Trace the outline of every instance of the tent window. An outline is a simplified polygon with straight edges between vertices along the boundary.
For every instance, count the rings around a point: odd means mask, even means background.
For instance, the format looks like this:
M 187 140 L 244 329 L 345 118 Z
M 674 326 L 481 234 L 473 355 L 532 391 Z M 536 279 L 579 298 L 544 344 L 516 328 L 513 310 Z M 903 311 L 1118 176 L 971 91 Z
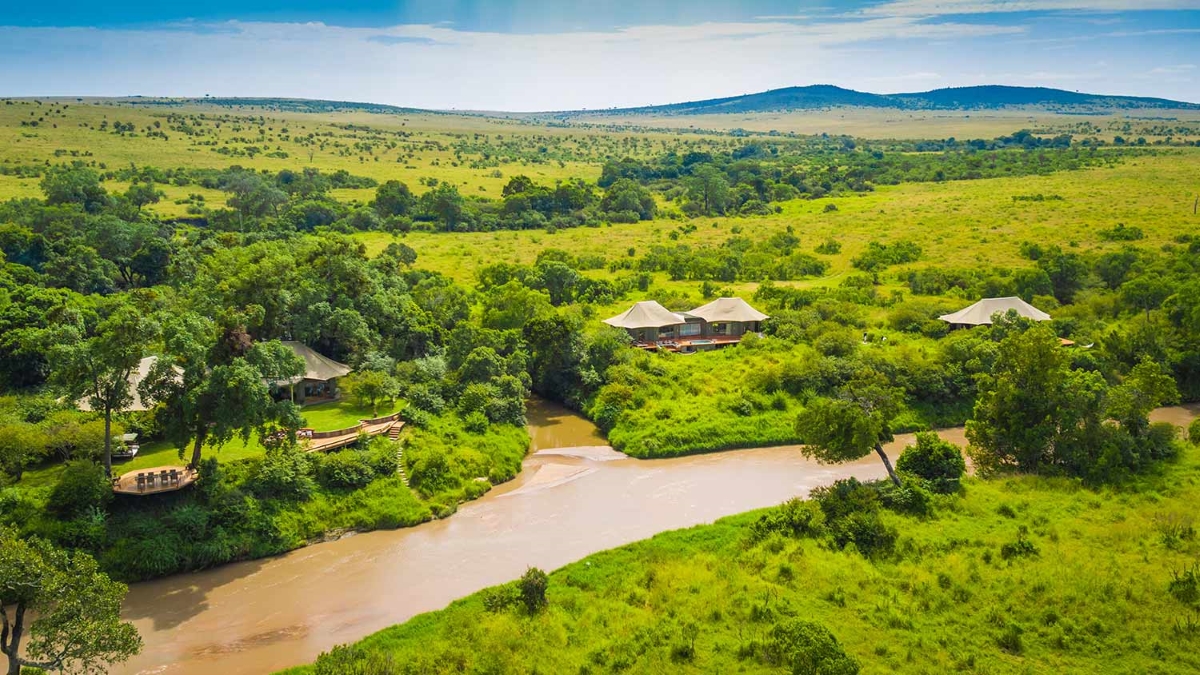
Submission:
M 701 324 L 697 323 L 688 323 L 680 326 L 680 336 L 691 336 L 700 335 L 702 330 Z

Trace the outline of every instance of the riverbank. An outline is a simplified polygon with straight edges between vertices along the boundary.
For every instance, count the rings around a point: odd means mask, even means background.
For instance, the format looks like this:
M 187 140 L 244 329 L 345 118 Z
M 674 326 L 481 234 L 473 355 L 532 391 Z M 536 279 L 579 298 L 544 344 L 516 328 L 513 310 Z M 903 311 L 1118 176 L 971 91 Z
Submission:
M 1194 583 L 1182 583 L 1200 551 L 1191 529 L 1200 495 L 1200 450 L 1192 445 L 1181 459 L 1121 490 L 1083 490 L 1073 481 L 1026 477 L 965 481 L 965 495 L 937 499 L 934 516 L 922 518 L 884 512 L 885 522 L 899 532 L 894 554 L 873 560 L 803 537 L 752 535 L 752 526 L 763 512 L 746 513 L 589 556 L 549 575 L 548 608 L 531 617 L 522 608 L 488 609 L 481 592 L 371 636 L 290 674 L 369 672 L 463 672 L 781 672 L 772 654 L 782 628 L 797 619 L 824 625 L 866 674 L 948 672 L 1026 673 L 1030 672 L 1193 673 L 1200 669 L 1200 630 L 1196 630 Z

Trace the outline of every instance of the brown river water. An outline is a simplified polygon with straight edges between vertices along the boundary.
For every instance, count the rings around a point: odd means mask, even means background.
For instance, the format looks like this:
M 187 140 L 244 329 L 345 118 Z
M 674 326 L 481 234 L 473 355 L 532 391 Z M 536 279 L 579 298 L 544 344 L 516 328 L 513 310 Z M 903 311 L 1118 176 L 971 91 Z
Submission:
M 642 539 L 659 532 L 709 522 L 726 515 L 776 504 L 843 477 L 878 478 L 885 474 L 877 456 L 841 466 L 822 466 L 803 458 L 796 447 L 752 449 L 653 461 L 634 460 L 611 450 L 591 422 L 549 403 L 533 402 L 529 414 L 533 449 L 517 479 L 460 508 L 452 517 L 407 529 L 359 534 L 268 559 L 231 564 L 212 570 L 133 585 L 123 612 L 137 626 L 146 643 L 142 654 L 111 672 L 168 675 L 254 675 L 312 661 L 320 652 L 431 610 L 483 588 L 517 578 L 529 565 L 551 570 L 589 554 Z M 1198 410 L 1170 407 L 1155 412 L 1153 419 L 1186 425 Z M 913 438 L 902 434 L 887 449 L 893 460 Z M 951 442 L 966 444 L 962 428 L 939 432 Z

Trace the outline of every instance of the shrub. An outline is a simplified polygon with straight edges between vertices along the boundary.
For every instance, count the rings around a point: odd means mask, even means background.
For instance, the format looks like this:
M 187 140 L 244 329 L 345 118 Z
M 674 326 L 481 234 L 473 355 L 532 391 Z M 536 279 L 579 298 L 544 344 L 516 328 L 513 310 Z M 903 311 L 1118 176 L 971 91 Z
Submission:
M 1194 604 L 1200 601 L 1200 565 L 1192 565 L 1180 572 L 1172 571 L 1172 579 L 1167 586 L 1171 595 L 1181 602 L 1187 604 Z
M 857 675 L 860 667 L 857 661 L 846 653 L 834 635 L 821 624 L 796 618 L 792 618 L 775 625 L 770 632 L 770 639 L 764 649 L 765 660 L 769 663 L 787 668 L 793 673 L 799 675 Z
M 1200 446 L 1200 417 L 1195 420 L 1193 420 L 1188 429 L 1188 440 L 1194 445 Z
M 753 542 L 760 542 L 774 532 L 793 537 L 818 536 L 824 531 L 824 514 L 816 503 L 795 498 L 763 514 L 750 526 L 750 537 Z
M 370 483 L 375 477 L 375 472 L 366 453 L 352 449 L 328 453 L 320 460 L 317 473 L 318 479 L 323 486 L 330 488 L 345 488 L 352 489 L 364 487 Z
M 101 466 L 88 461 L 75 461 L 67 464 L 49 495 L 46 510 L 64 519 L 70 519 L 85 515 L 95 509 L 102 509 L 113 497 L 112 487 Z
M 930 515 L 933 509 L 932 496 L 926 489 L 915 481 L 909 481 L 900 487 L 888 482 L 880 483 L 877 487 L 881 502 L 885 508 L 895 512 L 921 517 Z
M 253 491 L 260 496 L 285 499 L 305 500 L 309 498 L 316 487 L 311 475 L 312 467 L 305 452 L 294 446 L 269 449 L 260 466 L 257 479 L 253 484 Z
M 961 451 L 957 446 L 942 439 L 932 432 L 921 432 L 916 435 L 917 443 L 905 449 L 897 462 L 897 470 L 918 477 L 927 482 L 933 491 L 944 494 L 956 492 L 966 469 L 965 461 Z
M 535 614 L 547 605 L 546 591 L 548 586 L 548 577 L 545 572 L 537 568 L 529 567 L 518 583 L 521 600 L 529 614 Z
M 485 589 L 480 593 L 483 604 L 486 611 L 496 613 L 503 611 L 522 602 L 521 591 L 515 583 L 508 583 Z
M 1003 544 L 1000 552 L 1001 558 L 1007 561 L 1023 557 L 1035 557 L 1039 555 L 1039 551 L 1036 545 L 1028 539 L 1027 529 L 1022 525 L 1019 530 L 1017 540 Z
M 826 521 L 833 522 L 856 512 L 876 512 L 879 508 L 879 496 L 875 490 L 853 478 L 839 480 L 828 486 L 819 487 L 812 490 L 811 495 L 824 513 Z
M 830 528 L 835 546 L 841 550 L 852 543 L 862 555 L 868 558 L 890 554 L 894 549 L 898 534 L 897 530 L 885 524 L 878 512 L 855 512 L 833 523 Z

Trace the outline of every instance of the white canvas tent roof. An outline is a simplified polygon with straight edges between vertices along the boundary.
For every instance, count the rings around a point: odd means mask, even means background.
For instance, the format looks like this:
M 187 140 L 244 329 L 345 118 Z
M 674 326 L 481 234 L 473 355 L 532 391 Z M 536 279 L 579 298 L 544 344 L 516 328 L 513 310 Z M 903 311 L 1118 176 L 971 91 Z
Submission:
M 767 315 L 755 309 L 742 299 L 735 297 L 723 297 L 688 312 L 691 315 L 699 317 L 709 322 L 755 322 L 767 319 Z
M 992 321 L 992 316 L 997 313 L 1006 314 L 1010 309 L 1016 311 L 1018 315 L 1036 321 L 1045 321 L 1051 319 L 1050 315 L 1034 307 L 1018 297 L 1006 297 L 1002 298 L 989 298 L 983 299 L 960 311 L 938 317 L 942 320 L 952 324 L 969 325 L 990 325 Z
M 353 370 L 348 366 L 322 355 L 306 345 L 297 341 L 282 341 L 282 343 L 303 359 L 305 363 L 305 372 L 302 377 L 296 379 L 305 379 L 325 381 L 345 376 Z
M 131 372 L 128 381 L 132 400 L 129 406 L 124 410 L 138 412 L 151 409 L 141 398 L 138 392 L 138 386 L 148 376 L 151 369 L 157 361 L 157 356 L 149 356 L 140 360 L 137 368 Z M 86 396 L 78 402 L 79 409 L 86 412 L 91 412 L 92 408 Z
M 605 320 L 602 322 L 615 327 L 628 329 L 657 328 L 686 323 L 686 318 L 682 315 L 671 312 L 655 301 L 642 301 L 636 303 L 628 310 L 616 316 Z

